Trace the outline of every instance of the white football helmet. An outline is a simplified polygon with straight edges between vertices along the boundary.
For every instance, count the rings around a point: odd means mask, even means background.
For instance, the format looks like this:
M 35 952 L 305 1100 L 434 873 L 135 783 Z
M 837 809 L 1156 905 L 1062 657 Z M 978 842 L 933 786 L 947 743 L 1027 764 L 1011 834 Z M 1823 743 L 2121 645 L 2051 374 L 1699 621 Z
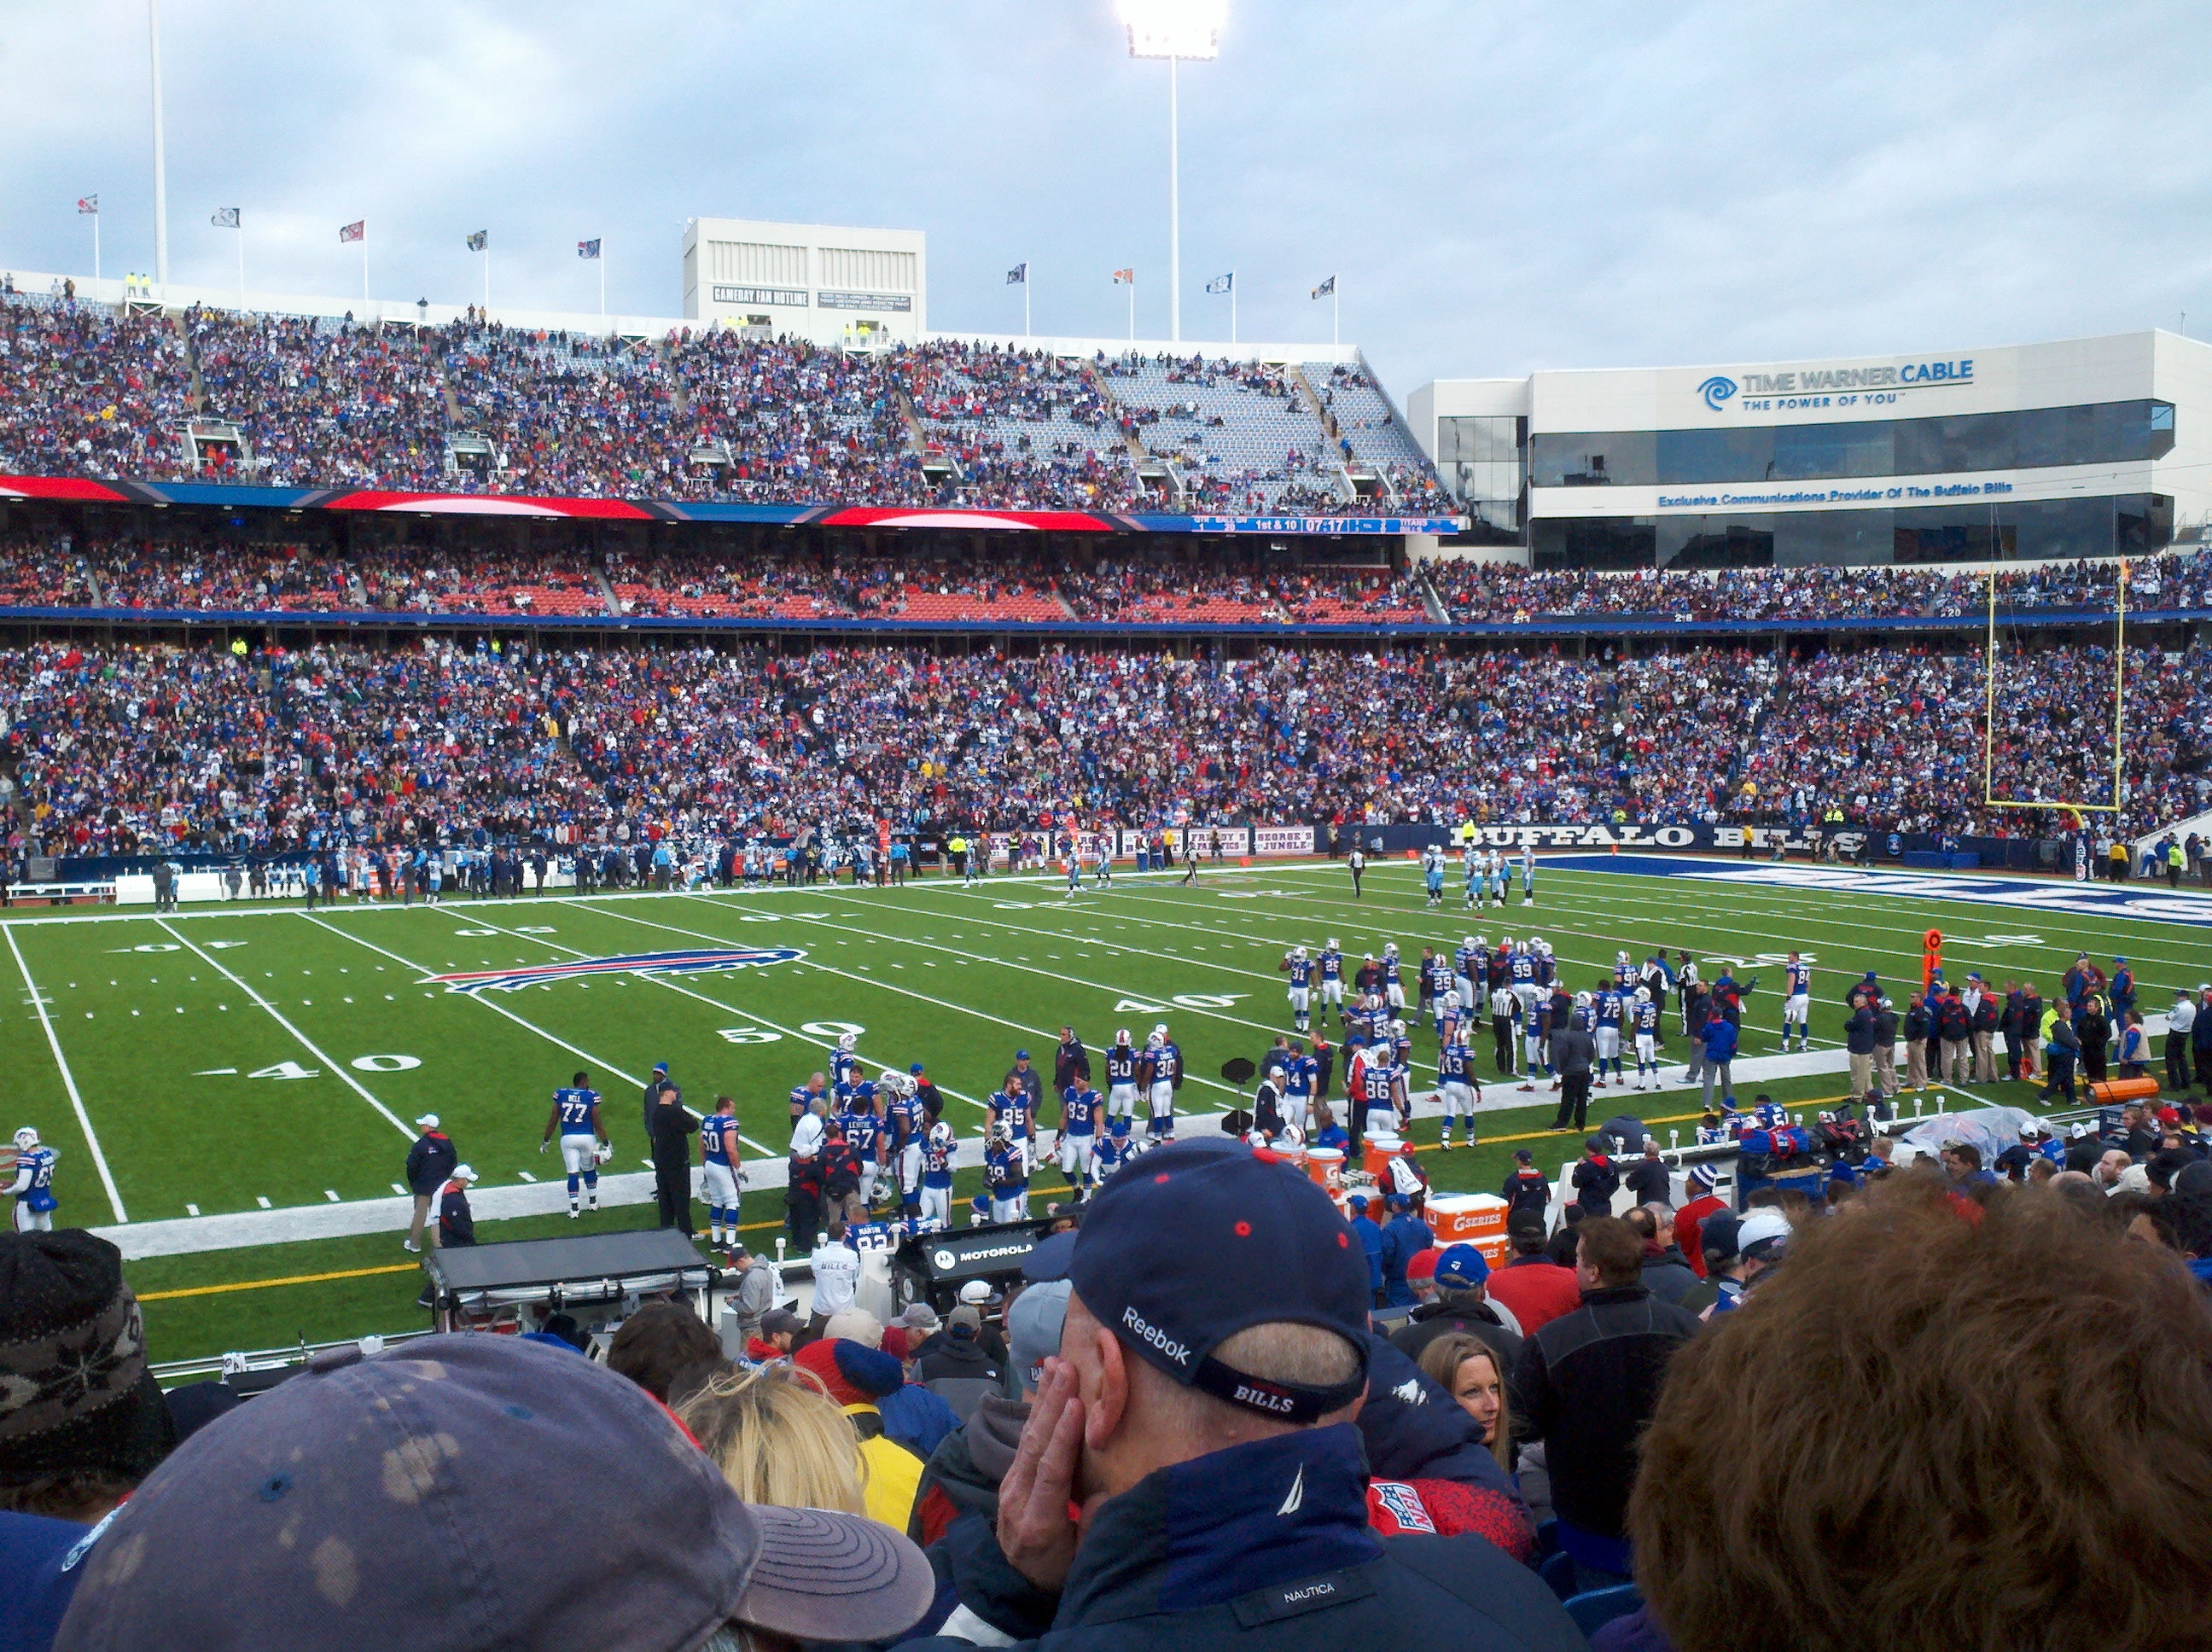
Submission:
M 1463 937 L 1462 945 L 1467 948 L 1472 949 L 1480 944 L 1479 938 L 1472 935 Z
M 881 1073 L 878 1082 L 878 1088 L 895 1094 L 898 1092 L 901 1075 L 891 1070 L 885 1070 Z
M 848 1032 L 839 1034 L 837 1041 L 837 1048 L 842 1052 L 850 1053 L 855 1047 L 855 1036 Z
M 1294 948 L 1291 956 L 1295 961 L 1303 962 L 1307 960 L 1307 950 L 1303 944 Z
M 27 1152 L 37 1148 L 40 1143 L 36 1129 L 28 1126 L 17 1129 L 14 1135 L 14 1145 L 20 1152 Z
M 927 1135 L 930 1143 L 941 1148 L 954 1145 L 956 1139 L 954 1129 L 949 1123 L 941 1120 L 930 1127 Z
M 596 1145 L 593 1150 L 593 1159 L 595 1163 L 604 1165 L 611 1161 L 613 1151 L 611 1145 L 603 1142 Z
M 1399 950 L 1395 943 L 1386 943 L 1384 950 L 1384 957 L 1389 958 L 1396 958 L 1399 954 Z
M 1488 944 L 1486 936 L 1478 935 L 1473 938 L 1470 944 L 1477 948 L 1486 948 Z
M 1616 960 L 1617 963 L 1625 965 L 1630 963 L 1630 956 L 1627 951 L 1620 950 L 1616 952 Z
M 1553 949 L 1549 942 L 1538 942 L 1538 949 L 1543 957 L 1548 958 L 1553 956 Z
M 1127 1028 L 1116 1029 L 1115 1035 L 1115 1042 L 1117 1047 L 1126 1047 L 1131 1043 L 1131 1033 Z
M 1403 1039 L 1406 1035 L 1406 1023 L 1401 1018 L 1392 1018 L 1388 1024 L 1390 1034 L 1395 1038 Z
M 1639 986 L 1635 990 L 1633 996 L 1636 1002 L 1639 1004 L 1650 1002 L 1651 994 L 1648 987 Z
M 1337 938 L 1332 937 L 1326 941 L 1326 950 L 1334 951 L 1340 950 L 1340 944 Z
M 1164 1030 L 1157 1029 L 1148 1036 L 1147 1048 L 1156 1050 L 1163 1047 L 1165 1042 Z
M 1453 1011 L 1459 1011 L 1462 1006 L 1460 994 L 1455 990 L 1446 993 L 1443 1000 L 1446 1007 Z
M 1592 995 L 1588 990 L 1576 993 L 1574 1003 L 1578 1009 L 1589 1009 L 1593 1002 Z

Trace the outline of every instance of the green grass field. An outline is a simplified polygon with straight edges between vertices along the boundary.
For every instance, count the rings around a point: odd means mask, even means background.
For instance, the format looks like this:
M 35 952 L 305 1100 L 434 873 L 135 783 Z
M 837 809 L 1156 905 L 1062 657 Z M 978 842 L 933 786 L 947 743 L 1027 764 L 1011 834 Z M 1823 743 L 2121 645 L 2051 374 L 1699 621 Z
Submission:
M 1290 1022 L 1278 960 L 1287 947 L 1338 937 L 1352 958 L 1395 939 L 1408 963 L 1471 932 L 1545 935 L 1572 987 L 1587 986 L 1623 946 L 1639 960 L 1661 942 L 1763 977 L 1746 1011 L 1745 1057 L 1776 1049 L 1780 956 L 1794 945 L 1813 958 L 1816 1043 L 1836 1048 L 1844 988 L 1864 969 L 1917 982 L 1922 932 L 1941 926 L 1952 975 L 2033 975 L 2050 993 L 2076 951 L 2132 957 L 2148 1011 L 2212 972 L 2208 931 L 2180 923 L 1948 900 L 1929 896 L 1545 867 L 1537 909 L 1467 914 L 1426 912 L 1413 866 L 1376 865 L 1357 902 L 1341 867 L 1303 864 L 1205 873 L 1197 889 L 1121 875 L 1110 892 L 1063 901 L 1057 881 L 994 878 L 971 890 L 936 878 L 895 890 L 807 889 L 303 910 L 295 906 L 11 918 L 5 927 L 18 1011 L 0 1023 L 0 1048 L 17 1080 L 5 1128 L 30 1122 L 59 1151 L 60 1221 L 100 1228 L 268 1210 L 273 1235 L 284 1213 L 392 1196 L 418 1113 L 435 1111 L 488 1189 L 559 1181 L 558 1158 L 537 1151 L 552 1090 L 580 1066 L 605 1094 L 616 1172 L 642 1169 L 645 1151 L 635 1097 L 654 1061 L 666 1060 L 692 1104 L 732 1094 L 751 1155 L 781 1152 L 788 1088 L 822 1067 L 837 1033 L 853 1029 L 870 1070 L 925 1060 L 965 1136 L 1019 1046 L 1047 1066 L 1060 1025 L 1071 1022 L 1095 1052 L 1121 1027 L 1169 1021 L 1189 1064 L 1183 1108 L 1211 1114 L 1246 1094 L 1217 1077 L 1224 1060 L 1257 1055 Z M 157 1359 L 420 1325 L 396 1232 L 150 1256 L 131 1264 Z M 798 949 L 800 958 L 726 972 L 567 976 L 510 992 L 455 993 L 430 976 L 727 945 Z M 1494 1189 L 1518 1139 L 1543 1132 L 1549 1094 L 1483 1115 L 1484 1145 L 1427 1161 L 1440 1189 Z M 1677 1121 L 1696 1110 L 1686 1092 L 1612 1091 L 1594 1097 L 1593 1120 L 1620 1111 Z M 1838 1072 L 1742 1084 L 1807 1104 L 1841 1093 Z M 558 1213 L 484 1224 L 487 1239 L 574 1230 Z M 748 1197 L 747 1224 L 772 1225 L 782 1214 L 780 1189 Z M 611 1228 L 649 1221 L 651 1207 L 622 1206 L 586 1219 Z M 1495 1079 L 1486 1039 L 1479 1048 L 1489 1100 L 1522 1099 Z M 1549 1172 L 1571 1151 L 1558 1140 L 1538 1154 Z M 1417 1061 L 1433 1062 L 1433 1033 L 1419 1032 Z

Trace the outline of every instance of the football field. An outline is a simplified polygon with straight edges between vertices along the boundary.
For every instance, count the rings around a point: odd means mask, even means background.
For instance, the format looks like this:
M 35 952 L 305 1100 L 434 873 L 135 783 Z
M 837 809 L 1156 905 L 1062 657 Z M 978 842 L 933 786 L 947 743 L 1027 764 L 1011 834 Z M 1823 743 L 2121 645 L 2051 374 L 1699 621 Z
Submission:
M 59 1221 L 106 1230 L 130 1255 L 158 1357 L 416 1325 L 395 1200 L 416 1115 L 433 1111 L 482 1178 L 475 1201 L 488 1238 L 570 1230 L 557 1157 L 538 1151 L 553 1089 L 580 1067 L 605 1096 L 611 1208 L 586 1221 L 629 1226 L 649 1218 L 638 1092 L 655 1061 L 666 1061 L 694 1109 L 733 1096 L 749 1155 L 780 1182 L 788 1089 L 823 1068 L 838 1034 L 852 1032 L 869 1074 L 924 1061 L 964 1139 L 1019 1048 L 1048 1074 L 1060 1027 L 1072 1023 L 1095 1055 L 1124 1026 L 1137 1040 L 1165 1020 L 1188 1060 L 1179 1105 L 1198 1131 L 1249 1095 L 1219 1072 L 1291 1029 L 1279 961 L 1288 947 L 1340 940 L 1351 969 L 1395 940 L 1412 979 L 1423 947 L 1540 932 L 1577 991 L 1610 971 L 1617 950 L 1689 949 L 1710 981 L 1723 962 L 1760 983 L 1747 1003 L 1737 1089 L 1810 1105 L 1842 1093 L 1842 994 L 1869 968 L 1894 990 L 1918 981 L 1923 932 L 1942 929 L 1948 975 L 2033 978 L 2048 997 L 2077 951 L 2131 959 L 2147 1012 L 2212 973 L 2212 900 L 2185 894 L 1766 865 L 1579 856 L 1542 863 L 1535 906 L 1464 913 L 1455 876 L 1443 911 L 1426 910 L 1415 866 L 1376 864 L 1358 899 L 1342 866 L 1309 862 L 1135 878 L 1065 899 L 1060 878 L 928 879 L 885 890 L 837 886 L 303 908 L 295 904 L 12 916 L 4 926 L 15 1012 L 0 1022 L 11 1092 L 4 1128 L 32 1123 L 58 1151 Z M 1495 1190 L 1516 1140 L 1540 1139 L 1553 1100 L 1496 1074 L 1486 1028 L 1477 1044 L 1485 1145 L 1425 1160 L 1438 1188 Z M 1813 962 L 1814 1054 L 1776 1060 L 1783 954 L 1796 946 Z M 1592 1121 L 1626 1110 L 1662 1124 L 1696 1112 L 1692 1092 L 1597 1091 Z M 1415 1030 L 1416 1141 L 1436 1143 L 1433 1031 Z M 757 1177 L 744 1216 L 763 1228 L 781 1217 L 781 1192 Z M 1538 1158 L 1553 1174 L 1572 1145 L 1554 1139 Z M 1679 1078 L 1683 1041 L 1673 1033 L 1666 1078 Z

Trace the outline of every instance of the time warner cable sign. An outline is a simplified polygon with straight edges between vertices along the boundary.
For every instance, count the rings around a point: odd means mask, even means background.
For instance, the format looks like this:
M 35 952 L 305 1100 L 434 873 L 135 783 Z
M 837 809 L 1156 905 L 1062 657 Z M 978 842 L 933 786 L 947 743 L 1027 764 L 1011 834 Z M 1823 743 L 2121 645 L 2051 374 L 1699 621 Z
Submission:
M 1972 357 L 1911 361 L 1889 366 L 1810 367 L 1776 373 L 1742 372 L 1738 379 L 1715 374 L 1697 386 L 1697 394 L 1711 411 L 1762 412 L 1896 405 L 1903 392 L 1972 384 L 1974 362 Z

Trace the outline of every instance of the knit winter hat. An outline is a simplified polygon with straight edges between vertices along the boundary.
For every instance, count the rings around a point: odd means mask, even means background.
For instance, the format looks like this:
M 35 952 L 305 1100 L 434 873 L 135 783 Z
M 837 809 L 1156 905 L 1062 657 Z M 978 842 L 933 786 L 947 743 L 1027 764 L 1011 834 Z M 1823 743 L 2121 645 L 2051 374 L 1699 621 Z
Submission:
M 139 1304 L 123 1281 L 120 1253 L 114 1245 L 79 1229 L 0 1235 L 0 1479 L 19 1481 L 71 1468 L 106 1472 L 136 1479 L 151 1471 L 175 1444 L 175 1429 L 158 1387 L 147 1370 Z
M 872 1404 L 878 1400 L 898 1390 L 904 1383 L 902 1363 L 895 1357 L 848 1339 L 824 1338 L 807 1345 L 793 1356 L 794 1363 L 820 1381 L 834 1401 L 842 1406 Z

